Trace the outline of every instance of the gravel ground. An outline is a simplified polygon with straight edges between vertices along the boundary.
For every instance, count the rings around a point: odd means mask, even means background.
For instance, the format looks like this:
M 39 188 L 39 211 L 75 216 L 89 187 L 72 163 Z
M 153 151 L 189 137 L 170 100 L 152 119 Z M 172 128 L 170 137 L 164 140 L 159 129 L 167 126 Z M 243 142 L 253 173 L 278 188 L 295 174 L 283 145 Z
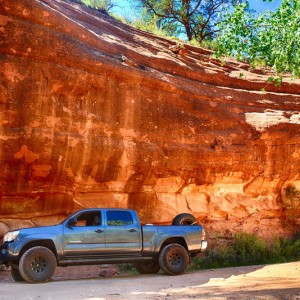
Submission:
M 262 266 L 254 266 L 209 270 L 187 273 L 180 276 L 169 276 L 160 273 L 156 275 L 117 275 L 116 270 L 110 267 L 89 266 L 58 268 L 50 282 L 41 284 L 15 283 L 10 277 L 9 271 L 0 271 L 0 299 L 20 299 L 24 300 L 29 299 L 97 299 L 101 300 L 128 299 L 150 300 L 161 299 L 167 300 L 180 299 L 213 299 L 220 300 L 224 299 L 237 300 L 242 299 L 253 300 L 257 299 L 272 300 L 278 299 L 295 300 L 300 300 L 300 262 Z

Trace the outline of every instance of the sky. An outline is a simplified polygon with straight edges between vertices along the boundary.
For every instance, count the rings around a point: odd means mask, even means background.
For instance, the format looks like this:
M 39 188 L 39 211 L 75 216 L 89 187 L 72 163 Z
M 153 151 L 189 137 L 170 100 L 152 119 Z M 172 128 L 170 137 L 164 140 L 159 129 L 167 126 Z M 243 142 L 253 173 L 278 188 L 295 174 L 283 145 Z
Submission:
M 262 12 L 266 10 L 277 10 L 279 6 L 280 6 L 282 1 L 280 0 L 274 0 L 271 2 L 265 2 L 261 0 L 250 0 L 250 7 L 258 12 Z
M 249 0 L 250 6 L 250 8 L 255 10 L 258 12 L 262 12 L 266 10 L 277 10 L 277 9 L 280 5 L 282 1 L 283 0 L 274 0 L 271 2 L 260 0 Z M 117 5 L 114 9 L 115 13 L 126 17 L 130 19 L 134 17 L 134 14 L 130 4 L 134 1 L 126 0 L 118 0 L 113 2 L 117 4 Z

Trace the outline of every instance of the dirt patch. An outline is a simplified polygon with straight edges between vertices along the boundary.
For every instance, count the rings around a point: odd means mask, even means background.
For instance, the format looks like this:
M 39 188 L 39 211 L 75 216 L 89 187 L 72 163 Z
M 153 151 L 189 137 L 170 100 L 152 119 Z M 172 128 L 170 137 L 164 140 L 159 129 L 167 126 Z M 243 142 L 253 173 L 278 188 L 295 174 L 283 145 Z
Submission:
M 62 267 L 57 267 L 54 274 L 52 277 L 52 281 L 69 280 L 88 279 L 106 277 L 114 277 L 121 274 L 120 273 L 118 266 L 110 265 L 103 265 L 99 266 L 84 266 Z M 0 271 L 0 282 L 11 282 L 15 281 L 11 278 L 10 272 L 10 268 L 6 268 L 3 266 L 1 266 Z

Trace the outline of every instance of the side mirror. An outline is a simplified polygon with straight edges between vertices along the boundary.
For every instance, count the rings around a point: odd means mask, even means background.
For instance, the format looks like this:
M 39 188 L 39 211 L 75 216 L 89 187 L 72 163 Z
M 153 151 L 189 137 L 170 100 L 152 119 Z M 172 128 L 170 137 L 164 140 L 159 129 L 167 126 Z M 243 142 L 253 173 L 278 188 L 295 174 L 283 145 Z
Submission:
M 69 219 L 67 223 L 68 227 L 74 227 L 72 226 L 76 225 L 77 221 L 77 219 L 78 218 L 74 217 L 70 219 Z

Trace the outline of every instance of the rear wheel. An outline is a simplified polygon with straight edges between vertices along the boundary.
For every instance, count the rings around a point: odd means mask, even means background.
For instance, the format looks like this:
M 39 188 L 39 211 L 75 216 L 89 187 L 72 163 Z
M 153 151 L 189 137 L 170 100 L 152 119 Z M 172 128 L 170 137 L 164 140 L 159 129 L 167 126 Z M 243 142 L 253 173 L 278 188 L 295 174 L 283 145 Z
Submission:
M 141 262 L 135 263 L 136 270 L 141 274 L 154 274 L 158 273 L 160 269 L 160 265 L 159 265 L 158 261 L 152 261 L 150 262 Z
M 173 225 L 193 225 L 197 223 L 197 219 L 192 215 L 187 213 L 183 213 L 178 215 L 173 219 L 172 224 Z
M 17 265 L 12 265 L 11 268 L 11 275 L 14 280 L 14 281 L 18 282 L 22 282 L 26 280 L 21 276 L 19 269 L 19 266 Z
M 166 273 L 172 275 L 179 275 L 185 272 L 186 269 L 189 263 L 189 255 L 186 249 L 182 246 L 178 244 L 169 244 L 162 249 L 159 256 L 159 264 L 162 270 Z
M 32 283 L 36 283 L 45 282 L 49 280 L 53 274 L 57 265 L 56 258 L 53 252 L 49 249 L 45 247 L 40 246 L 36 246 L 27 250 L 22 256 L 19 263 L 19 268 L 21 276 L 27 281 Z

